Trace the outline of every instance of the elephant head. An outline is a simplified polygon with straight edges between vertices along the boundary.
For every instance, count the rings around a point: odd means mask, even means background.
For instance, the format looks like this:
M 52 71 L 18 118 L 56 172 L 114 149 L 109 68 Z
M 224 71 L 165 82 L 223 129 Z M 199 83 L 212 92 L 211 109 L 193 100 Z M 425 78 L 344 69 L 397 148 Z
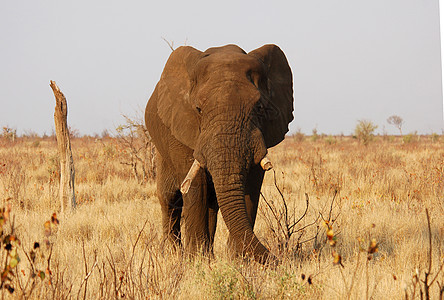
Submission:
M 222 216 L 238 251 L 252 255 L 257 260 L 262 262 L 268 258 L 269 252 L 259 241 L 253 232 L 253 227 L 247 215 L 245 200 L 246 177 L 251 167 L 258 164 L 267 155 L 267 148 L 274 146 L 281 142 L 288 131 L 288 124 L 293 118 L 293 102 L 292 73 L 284 54 L 277 45 L 265 45 L 249 53 L 234 45 L 227 46 L 211 48 L 203 52 L 187 46 L 176 49 L 170 56 L 155 90 L 148 103 L 145 117 L 148 129 L 161 153 L 168 151 L 154 132 L 159 125 L 168 128 L 170 133 L 178 142 L 192 150 L 196 165 L 206 169 L 211 175 Z M 151 118 L 155 118 L 163 124 L 152 124 Z

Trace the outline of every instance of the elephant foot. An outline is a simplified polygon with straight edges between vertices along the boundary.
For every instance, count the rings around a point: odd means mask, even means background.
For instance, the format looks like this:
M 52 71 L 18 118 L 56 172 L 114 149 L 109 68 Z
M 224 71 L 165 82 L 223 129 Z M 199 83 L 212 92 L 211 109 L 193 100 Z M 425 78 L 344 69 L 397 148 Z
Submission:
M 261 255 L 257 256 L 253 256 L 251 252 L 240 251 L 236 248 L 236 244 L 231 236 L 229 236 L 227 243 L 228 256 L 230 260 L 234 260 L 240 258 L 246 261 L 251 261 L 253 260 L 267 267 L 274 269 L 280 264 L 280 260 L 274 255 L 267 250 Z

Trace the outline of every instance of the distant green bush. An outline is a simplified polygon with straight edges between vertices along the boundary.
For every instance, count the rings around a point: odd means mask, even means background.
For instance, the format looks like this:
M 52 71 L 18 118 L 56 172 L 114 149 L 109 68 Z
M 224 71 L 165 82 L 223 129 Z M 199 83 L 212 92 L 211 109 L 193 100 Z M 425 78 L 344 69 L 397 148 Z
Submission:
M 419 140 L 419 136 L 418 136 L 416 131 L 412 133 L 408 133 L 410 134 L 404 136 L 403 138 L 403 142 L 406 143 L 410 143 L 415 142 Z
M 432 143 L 434 143 L 439 142 L 440 138 L 439 134 L 435 133 L 432 133 L 431 138 Z
M 337 141 L 335 137 L 331 135 L 329 135 L 325 138 L 325 142 L 330 145 L 336 144 Z
M 355 133 L 354 135 L 359 141 L 365 145 L 369 145 L 368 144 L 373 138 L 374 131 L 376 130 L 378 126 L 372 123 L 371 121 L 367 120 L 359 120 L 358 123 L 355 128 Z

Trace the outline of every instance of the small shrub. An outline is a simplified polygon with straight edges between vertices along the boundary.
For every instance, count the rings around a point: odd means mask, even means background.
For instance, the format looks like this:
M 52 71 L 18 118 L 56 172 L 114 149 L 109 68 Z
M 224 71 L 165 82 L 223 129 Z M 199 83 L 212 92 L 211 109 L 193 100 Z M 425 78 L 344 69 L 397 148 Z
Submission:
M 313 142 L 317 141 L 319 138 L 319 136 L 316 128 L 315 127 L 312 131 L 312 135 L 311 138 Z
M 403 137 L 403 142 L 406 143 L 410 143 L 415 142 L 419 140 L 419 136 L 418 136 L 416 131 L 412 133 L 410 133 L 407 135 Z
M 440 136 L 436 133 L 432 133 L 431 138 L 432 143 L 435 143 L 439 142 L 440 138 Z
M 303 142 L 305 138 L 304 132 L 303 134 L 301 131 L 301 129 L 298 129 L 296 133 L 293 136 L 294 140 L 298 142 Z
M 359 120 L 358 123 L 355 128 L 355 135 L 358 140 L 365 145 L 368 145 L 371 140 L 373 139 L 374 133 L 378 126 L 372 123 L 371 121 L 367 120 Z
M 330 145 L 336 144 L 337 141 L 335 137 L 331 135 L 329 135 L 325 138 L 325 142 Z
M 4 126 L 2 130 L 2 132 L 0 136 L 5 139 L 10 141 L 13 142 L 16 140 L 17 136 L 17 130 L 9 127 L 8 126 Z
M 154 179 L 156 175 L 155 170 L 155 149 L 150 136 L 144 125 L 143 120 L 139 118 L 135 118 L 133 119 L 127 116 L 122 116 L 126 119 L 126 124 L 121 125 L 116 128 L 117 136 L 117 141 L 124 150 L 125 156 L 121 162 L 121 164 L 130 166 L 134 173 L 135 178 L 141 183 Z M 142 171 L 142 176 L 138 173 Z
M 215 299 L 232 299 L 237 298 L 236 295 L 238 291 L 238 283 L 237 272 L 228 266 L 221 269 L 217 268 L 210 273 L 210 278 L 211 290 Z

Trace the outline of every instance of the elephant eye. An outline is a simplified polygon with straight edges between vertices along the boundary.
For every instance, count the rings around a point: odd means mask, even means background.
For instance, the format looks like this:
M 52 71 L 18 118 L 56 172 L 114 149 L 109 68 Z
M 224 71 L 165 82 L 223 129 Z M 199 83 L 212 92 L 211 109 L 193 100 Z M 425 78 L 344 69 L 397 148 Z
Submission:
M 199 114 L 202 114 L 202 112 L 201 108 L 196 106 L 196 110 L 197 110 Z
M 251 71 L 247 73 L 247 79 L 256 87 L 258 87 L 256 82 L 255 81 L 255 80 L 252 75 L 252 72 Z

